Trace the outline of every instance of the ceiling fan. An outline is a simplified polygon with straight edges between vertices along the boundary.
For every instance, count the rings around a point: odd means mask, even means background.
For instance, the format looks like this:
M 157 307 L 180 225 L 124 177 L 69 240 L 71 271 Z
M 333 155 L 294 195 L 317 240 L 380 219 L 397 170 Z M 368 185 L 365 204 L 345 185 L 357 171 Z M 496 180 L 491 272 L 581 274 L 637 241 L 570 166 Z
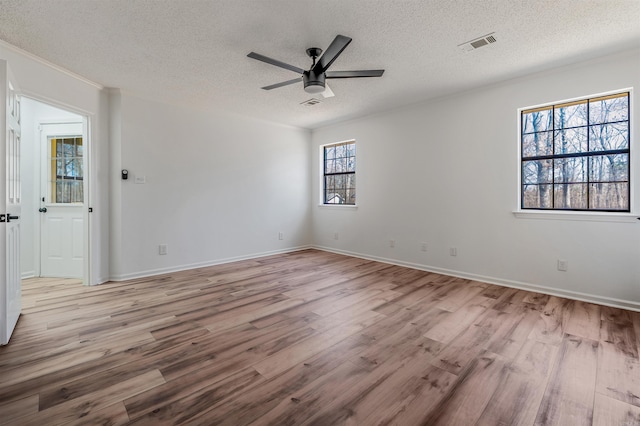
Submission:
M 313 62 L 310 69 L 306 71 L 300 68 L 265 56 L 254 52 L 248 53 L 248 57 L 301 74 L 301 77 L 263 87 L 264 90 L 269 90 L 297 83 L 302 80 L 304 85 L 304 89 L 307 93 L 314 94 L 322 93 L 324 97 L 329 97 L 333 96 L 333 92 L 326 84 L 326 79 L 373 77 L 382 77 L 384 70 L 329 71 L 328 69 L 352 40 L 351 38 L 338 34 L 321 57 L 322 49 L 315 47 L 310 48 L 306 50 L 307 55 L 312 58 Z

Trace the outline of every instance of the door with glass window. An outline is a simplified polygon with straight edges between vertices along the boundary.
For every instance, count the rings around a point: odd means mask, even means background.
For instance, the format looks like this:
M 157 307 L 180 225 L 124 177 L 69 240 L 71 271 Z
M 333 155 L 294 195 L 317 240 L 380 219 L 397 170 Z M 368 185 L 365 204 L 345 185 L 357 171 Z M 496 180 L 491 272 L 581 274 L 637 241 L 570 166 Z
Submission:
M 40 202 L 41 234 L 40 242 L 41 254 L 40 276 L 47 277 L 82 278 L 83 274 L 84 240 L 83 208 L 84 196 L 84 144 L 82 123 L 41 124 L 42 131 L 41 135 L 43 159 Z

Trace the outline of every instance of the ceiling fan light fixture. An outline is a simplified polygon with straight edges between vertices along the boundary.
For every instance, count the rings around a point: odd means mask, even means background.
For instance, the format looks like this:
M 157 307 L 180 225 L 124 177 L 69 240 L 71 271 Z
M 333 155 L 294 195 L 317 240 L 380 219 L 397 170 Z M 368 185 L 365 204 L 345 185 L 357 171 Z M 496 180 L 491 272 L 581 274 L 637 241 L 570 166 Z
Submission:
M 303 77 L 304 88 L 305 92 L 312 94 L 316 94 L 324 92 L 325 88 L 325 77 L 324 73 L 320 74 L 316 74 L 312 70 L 304 72 Z
M 313 82 L 308 84 L 304 87 L 305 92 L 306 92 L 310 94 L 316 94 L 321 93 L 325 91 L 325 88 L 324 84 L 321 84 L 317 82 Z

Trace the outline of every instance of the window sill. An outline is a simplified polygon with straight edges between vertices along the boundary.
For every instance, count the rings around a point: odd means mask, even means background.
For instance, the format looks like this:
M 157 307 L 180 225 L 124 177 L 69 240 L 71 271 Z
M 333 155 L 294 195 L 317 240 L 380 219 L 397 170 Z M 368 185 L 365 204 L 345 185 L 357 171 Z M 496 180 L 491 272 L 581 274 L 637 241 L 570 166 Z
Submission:
M 335 204 L 319 204 L 318 206 L 319 208 L 328 209 L 342 209 L 353 210 L 357 210 L 358 206 L 356 205 Z
M 604 222 L 615 222 L 640 223 L 638 215 L 627 213 L 615 213 L 593 212 L 573 212 L 551 211 L 528 211 L 518 210 L 511 213 L 517 218 L 533 219 L 556 220 L 587 221 Z

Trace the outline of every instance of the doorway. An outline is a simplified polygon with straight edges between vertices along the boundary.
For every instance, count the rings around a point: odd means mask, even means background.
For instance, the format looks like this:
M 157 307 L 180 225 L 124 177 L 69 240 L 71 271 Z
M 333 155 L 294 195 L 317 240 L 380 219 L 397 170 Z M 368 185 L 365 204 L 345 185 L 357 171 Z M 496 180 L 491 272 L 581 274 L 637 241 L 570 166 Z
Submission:
M 24 97 L 22 102 L 23 134 L 22 170 L 23 182 L 23 216 L 24 232 L 21 240 L 22 278 L 40 277 L 81 278 L 88 285 L 88 258 L 87 193 L 88 183 L 85 178 L 88 174 L 87 150 L 89 141 L 87 137 L 88 119 L 73 112 L 33 99 Z

